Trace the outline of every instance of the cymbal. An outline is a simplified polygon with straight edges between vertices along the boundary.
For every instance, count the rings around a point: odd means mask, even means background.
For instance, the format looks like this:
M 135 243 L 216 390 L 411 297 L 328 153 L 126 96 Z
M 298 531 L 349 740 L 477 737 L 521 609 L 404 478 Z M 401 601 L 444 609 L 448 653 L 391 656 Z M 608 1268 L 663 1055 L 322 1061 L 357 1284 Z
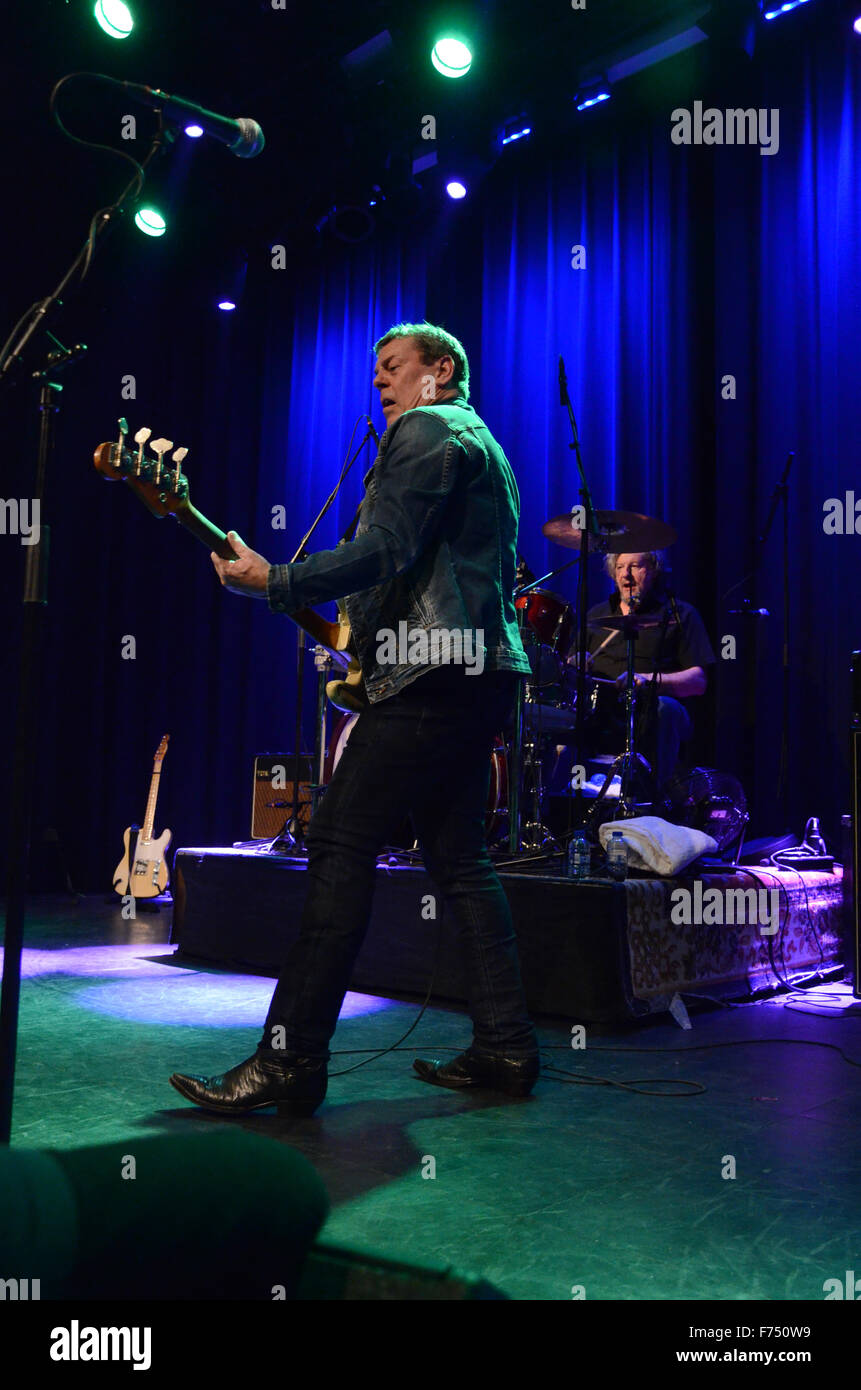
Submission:
M 631 614 L 627 615 L 609 615 L 587 620 L 587 626 L 591 629 L 601 629 L 617 631 L 639 631 L 657 628 L 663 624 L 665 616 Z M 668 620 L 668 626 L 674 625 L 676 620 L 671 614 Z
M 678 533 L 665 522 L 647 515 L 623 511 L 595 511 L 599 535 L 589 534 L 589 550 L 600 553 L 631 553 L 662 549 L 674 543 Z M 581 548 L 583 531 L 572 525 L 572 512 L 549 519 L 542 527 L 543 534 L 553 541 L 568 548 Z

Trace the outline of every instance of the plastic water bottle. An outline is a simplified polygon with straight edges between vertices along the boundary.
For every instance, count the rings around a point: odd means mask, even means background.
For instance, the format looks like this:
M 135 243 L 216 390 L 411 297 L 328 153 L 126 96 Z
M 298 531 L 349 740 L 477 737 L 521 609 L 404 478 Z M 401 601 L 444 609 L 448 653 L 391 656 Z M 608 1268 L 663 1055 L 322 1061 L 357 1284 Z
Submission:
M 579 831 L 569 842 L 567 866 L 569 878 L 584 879 L 589 876 L 591 868 L 591 847 L 587 837 L 583 831 Z
M 622 831 L 616 829 L 611 834 L 606 846 L 607 866 L 609 875 L 612 879 L 620 881 L 625 880 L 627 873 L 627 852 Z

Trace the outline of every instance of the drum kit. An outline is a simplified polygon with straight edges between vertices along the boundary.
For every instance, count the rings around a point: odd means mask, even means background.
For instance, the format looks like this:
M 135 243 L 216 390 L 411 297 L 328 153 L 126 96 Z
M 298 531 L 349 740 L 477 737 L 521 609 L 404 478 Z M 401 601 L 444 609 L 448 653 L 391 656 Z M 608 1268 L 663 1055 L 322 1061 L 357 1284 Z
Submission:
M 581 700 L 572 659 L 577 627 L 575 610 L 566 599 L 545 585 L 569 565 L 565 564 L 538 579 L 527 578 L 524 564 L 520 564 L 514 600 L 521 636 L 532 669 L 519 688 L 512 727 L 497 736 L 492 752 L 485 826 L 489 846 L 516 855 L 558 851 L 558 844 L 543 821 L 547 804 L 544 768 L 550 750 L 561 744 L 579 750 L 590 725 L 598 718 L 606 700 L 617 701 L 617 682 L 587 675 Z M 661 621 L 652 615 L 602 617 L 588 626 L 622 632 L 628 649 L 628 675 L 624 693 L 626 738 L 624 751 L 612 761 L 600 790 L 580 806 L 574 824 L 592 826 L 615 776 L 620 776 L 620 794 L 612 818 L 626 818 L 642 811 L 632 794 L 639 769 L 649 773 L 649 765 L 635 747 L 634 643 L 638 632 Z M 622 553 L 662 549 L 674 542 L 677 532 L 659 519 L 624 511 L 595 512 L 597 524 L 585 547 L 577 512 L 551 518 L 542 526 L 543 535 L 567 549 Z M 334 726 L 320 777 L 321 790 L 330 782 L 359 715 L 346 713 Z M 578 798 L 571 798 L 572 814 Z
M 616 682 L 587 674 L 586 636 L 589 629 L 621 631 L 627 646 L 627 677 L 625 685 L 625 749 L 612 761 L 597 795 L 585 798 L 581 777 L 574 778 L 574 795 L 570 804 L 569 828 L 593 828 L 615 776 L 620 776 L 619 798 L 612 818 L 621 819 L 642 813 L 634 795 L 639 773 L 651 774 L 649 764 L 635 748 L 636 687 L 634 678 L 635 644 L 639 630 L 657 626 L 664 619 L 635 613 L 587 620 L 585 587 L 581 593 L 580 624 L 573 608 L 564 598 L 543 586 L 569 565 L 563 565 L 538 579 L 526 581 L 521 563 L 514 603 L 532 674 L 522 684 L 516 704 L 510 748 L 507 849 L 513 855 L 559 849 L 543 820 L 546 803 L 543 769 L 550 746 L 573 745 L 575 764 L 579 765 L 585 737 L 610 698 L 617 699 Z M 543 535 L 558 545 L 581 552 L 581 561 L 589 553 L 632 553 L 664 549 L 675 541 L 676 530 L 657 518 L 626 511 L 596 511 L 591 532 L 582 527 L 583 507 L 549 519 L 542 528 Z

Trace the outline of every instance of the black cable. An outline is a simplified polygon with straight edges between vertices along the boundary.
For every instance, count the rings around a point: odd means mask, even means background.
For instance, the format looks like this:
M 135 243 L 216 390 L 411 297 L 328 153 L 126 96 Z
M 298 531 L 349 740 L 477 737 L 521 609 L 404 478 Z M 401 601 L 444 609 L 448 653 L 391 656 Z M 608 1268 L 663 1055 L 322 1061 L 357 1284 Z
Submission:
M 56 110 L 56 99 L 63 85 L 75 78 L 86 77 L 113 85 L 119 85 L 116 80 L 101 74 L 87 73 L 72 73 L 59 80 L 52 91 L 49 103 L 50 113 L 63 134 L 75 143 L 88 147 L 109 152 L 131 163 L 135 171 L 134 177 L 113 203 L 96 211 L 91 218 L 85 242 L 53 294 L 33 303 L 20 318 L 0 349 L 0 373 L 4 369 L 7 359 L 20 329 L 41 312 L 49 315 L 51 308 L 62 302 L 60 297 L 80 285 L 88 273 L 93 257 L 97 235 L 101 227 L 110 222 L 112 215 L 122 211 L 128 197 L 139 197 L 145 178 L 145 170 L 163 144 L 166 134 L 160 111 L 155 137 L 145 158 L 141 164 L 127 151 L 75 136 L 63 124 Z M 71 284 L 76 271 L 80 271 L 76 285 Z
M 434 987 L 434 981 L 437 977 L 437 967 L 440 963 L 440 948 L 442 944 L 442 917 L 437 918 L 437 946 L 434 950 L 434 961 L 426 994 L 417 1015 L 404 1034 L 396 1042 L 392 1042 L 391 1047 L 378 1048 L 339 1048 L 332 1052 L 332 1056 L 355 1056 L 356 1052 L 371 1052 L 371 1056 L 366 1056 L 363 1062 L 356 1062 L 356 1066 L 346 1066 L 342 1072 L 329 1072 L 330 1076 L 345 1076 L 372 1062 L 391 1052 L 401 1051 L 401 1045 L 419 1025 L 424 1015 Z M 451 1052 L 461 1052 L 463 1048 L 451 1048 Z M 403 1048 L 402 1051 L 411 1052 L 416 1048 Z M 448 1047 L 443 1051 L 449 1051 Z

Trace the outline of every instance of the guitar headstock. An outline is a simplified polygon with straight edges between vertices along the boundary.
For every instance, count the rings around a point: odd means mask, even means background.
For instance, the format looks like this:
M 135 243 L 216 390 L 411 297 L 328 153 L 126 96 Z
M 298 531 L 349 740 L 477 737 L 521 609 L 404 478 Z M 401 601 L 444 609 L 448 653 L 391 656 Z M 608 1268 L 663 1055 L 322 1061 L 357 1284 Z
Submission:
M 94 452 L 94 466 L 103 476 L 112 480 L 124 479 L 154 515 L 161 517 L 179 512 L 189 504 L 189 484 L 180 467 L 189 450 L 184 447 L 176 448 L 167 461 L 165 457 L 173 447 L 173 442 L 164 438 L 151 439 L 152 431 L 144 426 L 135 433 L 136 450 L 126 449 L 125 444 L 128 428 L 126 420 L 121 418 L 119 438 L 115 443 L 102 443 Z M 148 442 L 154 458 L 144 454 L 144 449 Z
M 161 741 L 155 755 L 154 762 L 154 771 L 160 771 L 162 763 L 166 754 L 168 744 L 170 736 L 169 734 L 162 737 Z

